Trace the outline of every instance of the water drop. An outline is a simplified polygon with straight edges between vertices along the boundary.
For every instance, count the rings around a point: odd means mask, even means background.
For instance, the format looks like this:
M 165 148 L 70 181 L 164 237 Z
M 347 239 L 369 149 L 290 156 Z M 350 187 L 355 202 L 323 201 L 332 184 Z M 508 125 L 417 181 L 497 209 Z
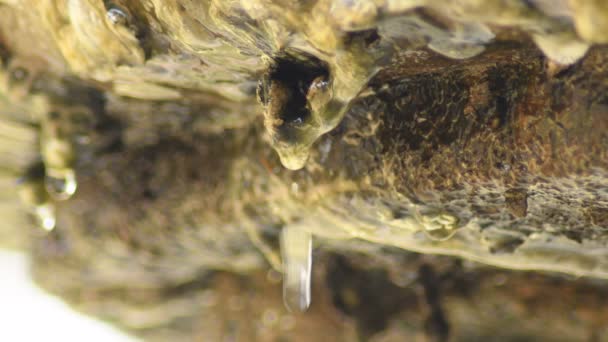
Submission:
M 458 218 L 452 215 L 446 214 L 440 214 L 436 215 L 426 215 L 422 216 L 421 220 L 424 227 L 424 231 L 429 238 L 436 241 L 444 241 L 450 239 L 454 235 L 457 230 L 459 222 Z
M 48 192 L 55 198 L 59 200 L 66 200 L 70 198 L 76 192 L 77 188 L 77 182 L 74 170 L 70 169 L 66 169 L 59 173 L 50 173 L 46 175 L 45 180 L 45 185 Z
M 47 231 L 51 231 L 55 228 L 56 222 L 54 207 L 51 203 L 46 203 L 35 208 L 35 213 L 40 225 L 43 229 Z
M 297 146 L 297 145 L 290 148 L 275 147 L 280 159 L 282 165 L 286 168 L 292 170 L 297 170 L 302 169 L 305 165 L 310 155 L 309 146 Z
M 311 278 L 312 256 L 312 235 L 298 227 L 288 226 L 283 228 L 281 235 L 281 249 L 283 261 L 283 297 L 285 305 L 290 311 L 304 311 L 309 307 L 311 300 Z

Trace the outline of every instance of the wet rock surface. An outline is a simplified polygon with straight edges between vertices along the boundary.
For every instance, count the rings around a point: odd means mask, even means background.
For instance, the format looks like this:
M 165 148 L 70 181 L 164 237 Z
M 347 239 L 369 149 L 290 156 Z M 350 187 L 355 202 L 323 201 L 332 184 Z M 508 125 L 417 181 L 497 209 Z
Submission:
M 608 271 L 608 100 L 606 30 L 601 29 L 608 10 L 602 1 L 337 1 L 94 1 L 90 0 L 38 1 L 0 0 L 0 131 L 2 211 L 6 216 L 1 243 L 30 251 L 33 275 L 40 285 L 81 309 L 151 340 L 372 341 L 429 340 L 606 340 L 604 304 Z M 283 306 L 280 271 L 284 271 L 284 299 L 292 309 L 311 307 L 307 313 L 287 312 Z

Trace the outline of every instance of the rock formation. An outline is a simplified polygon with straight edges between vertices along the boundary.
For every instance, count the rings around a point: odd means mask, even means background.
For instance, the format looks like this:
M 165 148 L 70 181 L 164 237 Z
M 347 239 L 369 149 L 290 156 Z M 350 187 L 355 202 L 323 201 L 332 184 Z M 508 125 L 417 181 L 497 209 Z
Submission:
M 46 290 L 61 296 L 73 306 L 151 340 L 369 341 L 436 340 L 607 340 L 605 327 L 608 256 L 608 49 L 608 7 L 603 0 L 274 0 L 33 0 L 0 0 L 0 180 L 3 221 L 0 243 L 29 251 L 33 277 Z M 286 303 L 294 312 L 286 311 L 281 300 L 281 280 Z

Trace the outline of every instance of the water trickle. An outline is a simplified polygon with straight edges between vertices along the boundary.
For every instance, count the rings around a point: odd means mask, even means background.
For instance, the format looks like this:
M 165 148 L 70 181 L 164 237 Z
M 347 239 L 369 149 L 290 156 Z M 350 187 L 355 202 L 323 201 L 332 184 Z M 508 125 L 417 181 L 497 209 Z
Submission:
M 297 227 L 290 227 L 288 226 L 283 228 L 281 235 L 281 249 L 283 261 L 283 297 L 285 305 L 290 311 L 304 311 L 309 307 L 311 300 L 311 278 L 312 256 L 312 234 Z
M 450 239 L 456 232 L 458 228 L 459 224 L 459 220 L 455 216 L 448 214 L 439 214 L 437 215 L 426 215 L 422 216 L 421 221 L 424 227 L 424 231 L 427 236 L 431 239 L 437 241 L 444 241 Z
M 60 173 L 51 174 L 47 173 L 45 180 L 45 185 L 48 192 L 55 198 L 59 200 L 65 200 L 70 198 L 76 192 L 77 188 L 77 183 L 75 173 L 73 169 L 67 169 Z

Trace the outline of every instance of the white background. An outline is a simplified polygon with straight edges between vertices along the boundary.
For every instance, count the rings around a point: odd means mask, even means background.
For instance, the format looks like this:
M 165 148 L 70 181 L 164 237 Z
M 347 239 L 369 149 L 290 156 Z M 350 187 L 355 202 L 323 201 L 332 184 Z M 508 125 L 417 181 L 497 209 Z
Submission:
M 131 342 L 138 341 L 134 338 L 127 336 L 108 325 L 79 314 L 72 310 L 65 304 L 58 299 L 43 292 L 30 281 L 27 272 L 27 262 L 24 256 L 17 253 L 0 250 L 0 340 L 9 342 L 16 341 L 78 341 Z

